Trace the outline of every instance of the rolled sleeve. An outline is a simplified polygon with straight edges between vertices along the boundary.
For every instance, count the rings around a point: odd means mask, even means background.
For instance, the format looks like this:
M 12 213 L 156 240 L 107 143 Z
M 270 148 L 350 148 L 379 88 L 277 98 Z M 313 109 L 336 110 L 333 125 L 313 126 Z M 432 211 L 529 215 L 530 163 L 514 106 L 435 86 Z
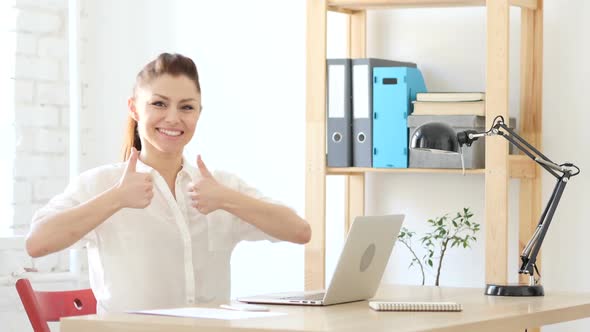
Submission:
M 70 182 L 64 191 L 51 199 L 47 204 L 35 212 L 32 221 L 33 224 L 45 218 L 56 214 L 60 212 L 77 206 L 89 199 L 82 176 L 79 176 Z M 75 247 L 82 246 L 90 242 L 96 243 L 96 235 L 94 229 L 84 236 L 74 245 Z
M 259 190 L 249 185 L 239 177 L 233 174 L 225 172 L 221 172 L 217 171 L 214 176 L 221 181 L 220 182 L 234 190 L 253 198 L 273 204 L 283 205 L 281 203 L 263 195 Z M 280 240 L 275 238 L 253 225 L 241 219 L 236 216 L 232 215 L 234 221 L 232 226 L 233 236 L 236 242 L 243 241 L 260 241 L 267 240 L 273 242 L 279 242 Z

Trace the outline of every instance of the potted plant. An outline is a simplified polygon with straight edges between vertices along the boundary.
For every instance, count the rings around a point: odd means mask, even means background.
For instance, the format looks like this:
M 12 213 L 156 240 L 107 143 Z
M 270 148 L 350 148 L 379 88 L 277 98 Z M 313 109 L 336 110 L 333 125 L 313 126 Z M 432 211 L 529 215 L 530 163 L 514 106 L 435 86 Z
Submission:
M 473 214 L 468 207 L 459 212 L 451 219 L 448 214 L 438 218 L 430 219 L 427 222 L 432 230 L 421 237 L 418 241 L 426 253 L 420 258 L 413 246 L 413 241 L 416 237 L 416 233 L 403 226 L 398 236 L 398 240 L 408 249 L 412 256 L 412 260 L 408 268 L 416 266 L 420 269 L 423 286 L 425 283 L 425 269 L 433 269 L 435 272 L 435 286 L 439 286 L 442 265 L 444 261 L 445 254 L 452 248 L 470 248 L 472 243 L 477 242 L 476 234 L 480 229 L 480 224 L 476 223 L 472 221 Z

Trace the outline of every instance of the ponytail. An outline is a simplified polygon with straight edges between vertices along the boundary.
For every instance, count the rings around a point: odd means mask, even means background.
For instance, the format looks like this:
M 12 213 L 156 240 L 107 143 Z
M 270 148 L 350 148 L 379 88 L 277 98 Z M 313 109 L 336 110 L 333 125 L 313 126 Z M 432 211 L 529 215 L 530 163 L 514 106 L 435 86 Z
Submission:
M 124 139 L 122 151 L 122 157 L 123 161 L 127 161 L 131 153 L 132 147 L 136 147 L 136 150 L 141 151 L 141 141 L 138 132 L 137 127 L 137 123 L 130 115 L 128 118 L 127 126 Z

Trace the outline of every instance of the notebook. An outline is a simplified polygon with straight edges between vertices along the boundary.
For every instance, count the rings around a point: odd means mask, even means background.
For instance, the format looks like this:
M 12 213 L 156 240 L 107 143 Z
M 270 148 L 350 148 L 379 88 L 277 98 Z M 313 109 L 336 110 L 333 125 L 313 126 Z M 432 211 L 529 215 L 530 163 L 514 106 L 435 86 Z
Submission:
M 403 302 L 381 301 L 370 301 L 369 305 L 373 310 L 380 311 L 434 311 L 438 312 L 449 311 L 457 312 L 458 311 L 462 311 L 462 305 L 457 303 L 451 302 Z
M 478 101 L 485 100 L 485 93 L 481 92 L 430 92 L 426 93 L 417 93 L 416 98 L 417 101 L 432 102 L 459 102 Z
M 413 111 L 412 115 L 476 115 L 485 116 L 485 101 L 472 101 L 450 102 L 426 102 L 416 101 L 413 105 Z

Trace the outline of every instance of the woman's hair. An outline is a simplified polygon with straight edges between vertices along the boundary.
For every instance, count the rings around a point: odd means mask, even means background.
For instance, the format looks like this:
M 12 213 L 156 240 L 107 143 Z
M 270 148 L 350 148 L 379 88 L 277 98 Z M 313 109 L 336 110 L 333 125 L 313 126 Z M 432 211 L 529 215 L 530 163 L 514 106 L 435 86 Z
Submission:
M 137 87 L 150 82 L 152 80 L 165 74 L 176 76 L 184 75 L 195 83 L 198 93 L 201 93 L 198 72 L 195 63 L 189 58 L 179 54 L 162 53 L 154 60 L 148 63 L 137 75 L 133 91 L 135 97 Z M 123 161 L 127 160 L 131 152 L 133 146 L 139 151 L 141 150 L 141 143 L 137 128 L 137 122 L 129 115 L 126 128 L 122 151 Z

